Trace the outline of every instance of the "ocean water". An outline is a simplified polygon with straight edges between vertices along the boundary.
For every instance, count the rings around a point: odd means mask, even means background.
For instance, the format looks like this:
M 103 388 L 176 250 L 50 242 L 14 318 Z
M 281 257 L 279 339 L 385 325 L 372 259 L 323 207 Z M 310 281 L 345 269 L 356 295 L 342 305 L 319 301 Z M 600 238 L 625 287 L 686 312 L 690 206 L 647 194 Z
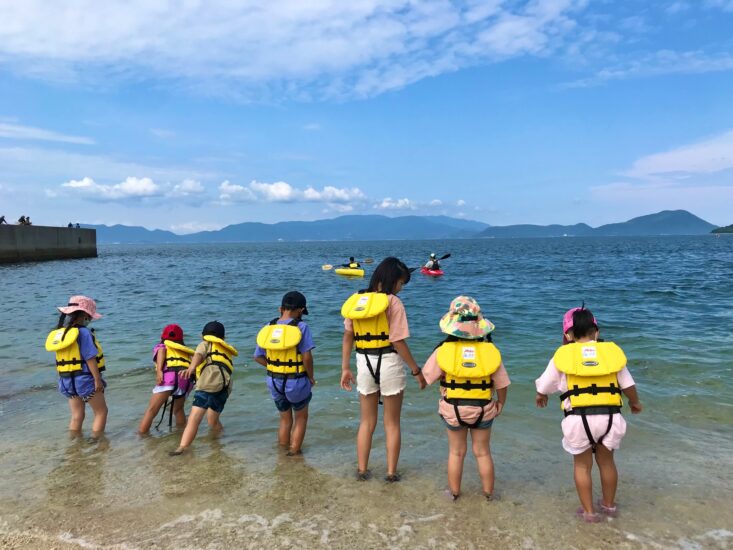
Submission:
M 733 385 L 733 238 L 698 237 L 522 239 L 189 245 L 104 245 L 95 259 L 0 266 L 4 311 L 0 341 L 0 546 L 42 548 L 223 548 L 234 547 L 481 548 L 493 545 L 511 548 L 725 548 L 733 546 Z M 357 394 L 339 390 L 342 301 L 367 283 L 320 270 L 322 264 L 396 255 L 415 267 L 431 252 L 453 254 L 442 263 L 447 275 L 437 280 L 415 273 L 400 295 L 406 307 L 412 335 L 408 344 L 420 363 L 441 339 L 437 321 L 457 294 L 473 295 L 497 327 L 494 336 L 512 381 L 506 407 L 491 433 L 499 502 L 483 502 L 473 457 L 467 456 L 461 499 L 455 504 L 444 499 L 447 442 L 437 411 L 437 387 L 421 391 L 408 379 L 402 418 L 401 484 L 384 484 L 385 454 L 382 427 L 377 428 L 370 463 L 375 479 L 362 484 L 355 481 L 355 438 L 359 414 Z M 558 399 L 542 411 L 534 407 L 534 382 L 561 341 L 561 314 L 584 300 L 598 318 L 603 338 L 617 342 L 624 348 L 645 410 L 639 415 L 624 414 L 630 426 L 618 453 L 620 518 L 597 525 L 580 524 L 572 517 L 578 504 L 572 478 L 572 458 L 562 450 Z M 216 438 L 203 426 L 190 454 L 170 459 L 181 433 L 162 428 L 143 438 L 134 433 L 155 384 L 150 351 L 165 323 L 180 323 L 194 346 L 205 322 L 216 319 L 226 324 L 227 340 L 239 349 L 234 391 L 221 418 L 226 431 Z M 257 330 L 276 315 L 283 292 L 297 288 L 308 297 L 317 383 L 302 458 L 285 457 L 276 444 L 278 414 L 268 395 L 262 369 L 250 359 Z M 94 296 L 104 318 L 94 323 L 107 360 L 109 418 L 106 437 L 98 443 L 69 438 L 67 401 L 57 393 L 53 356 L 42 349 L 45 337 L 57 320 L 56 308 L 77 292 Z M 377 263 L 365 266 L 369 277 Z M 89 434 L 91 411 L 84 427 Z

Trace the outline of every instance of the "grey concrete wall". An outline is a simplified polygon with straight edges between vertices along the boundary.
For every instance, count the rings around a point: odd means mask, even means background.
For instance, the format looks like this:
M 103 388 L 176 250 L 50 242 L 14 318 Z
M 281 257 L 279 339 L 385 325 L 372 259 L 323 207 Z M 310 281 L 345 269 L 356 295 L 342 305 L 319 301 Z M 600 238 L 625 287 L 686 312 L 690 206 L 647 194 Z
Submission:
M 59 227 L 8 225 L 2 224 L 0 228 L 0 263 L 6 263 L 74 258 L 97 257 L 96 238 L 96 230 Z

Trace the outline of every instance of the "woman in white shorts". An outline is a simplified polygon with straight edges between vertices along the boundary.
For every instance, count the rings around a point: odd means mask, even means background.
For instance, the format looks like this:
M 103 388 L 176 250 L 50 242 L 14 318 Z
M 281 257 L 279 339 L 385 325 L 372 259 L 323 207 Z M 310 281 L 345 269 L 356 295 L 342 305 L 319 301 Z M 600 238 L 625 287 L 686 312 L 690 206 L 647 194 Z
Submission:
M 405 309 L 397 294 L 410 279 L 410 272 L 406 265 L 397 258 L 389 256 L 379 264 L 372 275 L 368 288 L 351 296 L 342 306 L 342 314 L 345 318 L 342 351 L 342 365 L 341 388 L 350 392 L 355 381 L 360 399 L 361 418 L 357 438 L 357 480 L 364 481 L 370 478 L 368 464 L 373 435 L 377 421 L 380 396 L 384 406 L 383 419 L 385 432 L 387 461 L 386 481 L 395 482 L 400 480 L 397 468 L 401 443 L 400 418 L 406 379 L 405 366 L 408 367 L 422 390 L 427 384 L 406 343 L 409 333 Z M 350 368 L 351 353 L 356 346 L 356 381 Z

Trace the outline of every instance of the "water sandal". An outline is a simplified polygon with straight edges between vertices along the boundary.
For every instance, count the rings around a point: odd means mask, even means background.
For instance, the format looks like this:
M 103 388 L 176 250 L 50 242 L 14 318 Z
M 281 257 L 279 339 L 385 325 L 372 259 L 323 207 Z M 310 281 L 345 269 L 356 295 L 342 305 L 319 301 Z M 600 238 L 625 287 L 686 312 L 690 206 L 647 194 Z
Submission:
M 366 481 L 370 479 L 371 478 L 371 474 L 370 470 L 366 469 L 368 470 L 362 471 L 357 470 L 357 472 L 356 477 L 357 481 Z
M 401 479 L 401 475 L 397 473 L 393 474 L 390 474 L 385 477 L 385 481 L 389 483 L 399 482 Z
M 499 499 L 496 497 L 491 493 L 484 493 L 484 497 L 487 502 L 491 502 Z
M 602 499 L 598 499 L 597 504 L 596 502 L 598 508 L 600 512 L 610 518 L 614 518 L 618 516 L 618 506 L 616 505 L 610 507 L 603 504 Z
M 288 452 L 287 450 L 286 456 L 290 457 L 302 455 L 302 451 L 301 450 L 295 451 L 289 450 Z
M 168 453 L 171 457 L 175 456 L 179 456 L 183 454 L 185 450 L 186 449 L 176 449 L 175 451 L 171 451 Z
M 443 491 L 443 495 L 447 498 L 453 502 L 457 501 L 459 499 L 460 495 L 460 494 L 453 493 L 450 489 L 446 489 Z
M 587 523 L 597 523 L 601 522 L 603 518 L 600 514 L 596 513 L 589 513 L 584 510 L 582 506 L 577 509 L 575 514 L 577 518 L 582 520 Z

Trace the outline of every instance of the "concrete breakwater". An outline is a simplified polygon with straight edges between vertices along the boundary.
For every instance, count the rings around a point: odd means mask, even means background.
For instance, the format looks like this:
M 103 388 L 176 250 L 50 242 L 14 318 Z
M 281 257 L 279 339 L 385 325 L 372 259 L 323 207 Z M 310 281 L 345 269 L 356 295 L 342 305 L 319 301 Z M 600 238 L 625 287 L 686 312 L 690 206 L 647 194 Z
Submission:
M 97 257 L 96 238 L 96 229 L 15 225 L 0 225 L 0 263 L 8 263 L 62 259 L 93 257 Z

